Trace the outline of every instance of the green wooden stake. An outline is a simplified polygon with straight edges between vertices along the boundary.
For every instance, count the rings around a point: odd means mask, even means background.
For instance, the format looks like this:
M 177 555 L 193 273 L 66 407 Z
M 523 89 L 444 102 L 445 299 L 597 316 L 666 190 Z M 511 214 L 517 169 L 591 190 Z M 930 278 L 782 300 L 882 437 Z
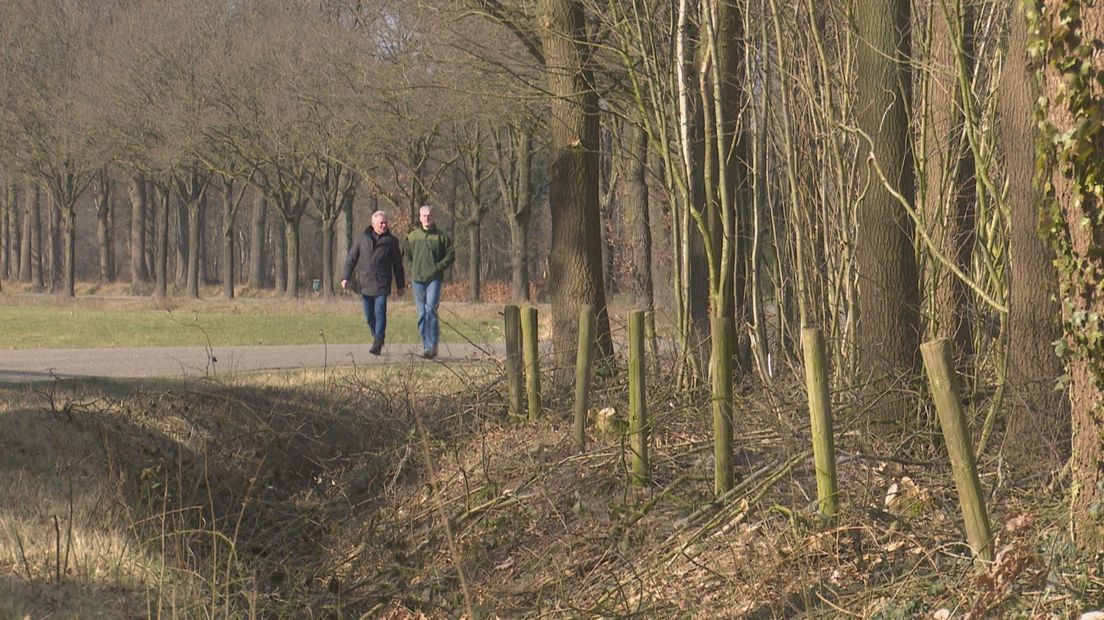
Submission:
M 585 430 L 586 426 L 593 358 L 593 342 L 596 325 L 596 318 L 593 306 L 587 304 L 580 310 L 576 373 L 576 382 L 574 412 L 574 438 L 577 449 L 581 452 L 585 449 L 586 437 Z
M 835 518 L 838 512 L 838 492 L 834 446 L 833 421 L 830 406 L 827 365 L 823 338 L 819 330 L 812 328 L 802 328 L 802 335 L 808 404 L 810 416 L 817 484 L 819 511 L 823 517 L 830 520 Z
M 629 403 L 629 424 L 632 476 L 632 482 L 637 485 L 645 485 L 650 479 L 648 424 L 645 385 L 644 324 L 642 311 L 634 311 L 629 314 L 628 329 L 628 338 L 629 342 L 628 355 Z
M 538 342 L 538 309 L 530 305 L 521 309 L 521 330 L 522 334 L 527 393 L 528 397 L 528 420 L 537 420 L 542 415 L 542 407 Z
M 732 420 L 733 398 L 732 375 L 733 368 L 732 339 L 733 326 L 731 318 L 715 317 L 711 319 L 712 337 L 712 347 L 710 363 L 712 386 L 711 400 L 714 434 L 714 487 L 716 496 L 721 496 L 733 488 L 734 480 L 733 451 L 733 424 Z
M 923 343 L 920 348 L 943 434 L 948 450 L 963 513 L 968 542 L 976 558 L 990 562 L 993 560 L 992 533 L 978 475 L 969 432 L 961 405 L 961 394 L 953 368 L 951 349 L 949 344 L 944 338 Z
M 521 398 L 524 386 L 523 363 L 521 345 L 521 333 L 520 310 L 518 305 L 506 305 L 504 311 L 504 322 L 506 349 L 506 373 L 508 386 L 509 406 L 509 416 L 513 419 L 519 419 L 523 414 Z

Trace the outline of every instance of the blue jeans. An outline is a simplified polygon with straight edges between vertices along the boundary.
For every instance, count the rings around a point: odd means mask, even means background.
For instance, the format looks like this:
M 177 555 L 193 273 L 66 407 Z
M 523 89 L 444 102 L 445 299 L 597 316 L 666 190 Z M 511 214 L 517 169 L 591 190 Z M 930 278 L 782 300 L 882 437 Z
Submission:
M 422 338 L 424 349 L 431 349 L 437 345 L 439 337 L 439 323 L 437 311 L 440 299 L 442 280 L 432 280 L 427 282 L 413 282 L 414 297 L 418 321 L 419 332 Z
M 386 325 L 387 295 L 378 295 L 374 296 L 362 295 L 363 308 L 367 324 L 373 335 L 374 340 L 380 341 L 384 340 Z

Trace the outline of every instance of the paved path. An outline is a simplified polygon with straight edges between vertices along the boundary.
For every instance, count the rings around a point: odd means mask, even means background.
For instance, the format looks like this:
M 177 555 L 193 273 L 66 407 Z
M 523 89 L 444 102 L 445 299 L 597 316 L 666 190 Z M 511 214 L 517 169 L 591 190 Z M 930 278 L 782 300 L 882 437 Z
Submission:
M 419 344 L 388 344 L 380 356 L 370 355 L 368 344 L 351 345 L 227 346 L 208 349 L 203 347 L 169 347 L 78 349 L 26 349 L 0 350 L 0 383 L 19 383 L 57 378 L 92 377 L 125 378 L 164 377 L 186 378 L 214 375 L 219 376 L 248 371 L 352 366 L 384 363 L 429 362 L 414 356 L 422 350 Z M 439 348 L 439 356 L 435 361 L 453 362 L 485 358 L 489 355 L 502 355 L 503 344 L 477 345 L 462 343 L 442 343 Z

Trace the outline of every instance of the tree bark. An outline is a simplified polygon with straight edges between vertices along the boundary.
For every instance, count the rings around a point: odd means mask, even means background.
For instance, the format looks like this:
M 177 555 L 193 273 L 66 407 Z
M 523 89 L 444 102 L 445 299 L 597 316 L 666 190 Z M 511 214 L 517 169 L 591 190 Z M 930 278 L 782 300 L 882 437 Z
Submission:
M 1104 263 L 1100 250 L 1104 232 L 1101 213 L 1104 208 L 1104 128 L 1099 121 L 1104 90 L 1104 52 L 1098 42 L 1104 39 L 1104 4 L 1073 0 L 1041 4 L 1037 18 L 1042 22 L 1042 41 L 1033 41 L 1032 49 L 1042 53 L 1047 128 L 1040 145 L 1049 158 L 1049 194 L 1048 199 L 1063 310 L 1072 425 L 1071 491 L 1071 524 L 1076 544 L 1083 552 L 1098 553 L 1104 543 L 1104 410 L 1104 295 L 1100 286 Z
M 1005 449 L 1013 465 L 1025 472 L 1044 473 L 1069 457 L 1069 400 L 1054 387 L 1063 370 L 1053 345 L 1061 336 L 1061 306 L 1058 302 L 1058 273 L 1054 265 L 1054 251 L 1043 238 L 1038 210 L 1045 196 L 1032 180 L 1035 173 L 1035 151 L 1024 146 L 1035 143 L 1037 136 L 1034 108 L 1040 92 L 1026 53 L 1027 23 L 1018 9 L 1011 17 L 1011 25 L 1000 88 L 1000 144 L 1004 152 L 1010 216 L 1009 265 L 1010 270 L 1007 358 L 1007 402 L 1009 407 Z
M 468 263 L 469 281 L 469 303 L 479 303 L 481 294 L 481 268 L 482 264 L 481 247 L 481 215 L 468 219 L 467 225 L 469 237 L 469 259 Z M 470 207 L 475 213 L 480 213 L 478 204 Z
M 541 33 L 546 64 L 546 75 L 551 95 L 549 125 L 549 196 L 552 218 L 552 235 L 548 269 L 553 325 L 552 334 L 556 382 L 565 384 L 572 379 L 571 367 L 576 355 L 579 312 L 584 305 L 593 305 L 597 317 L 596 352 L 599 359 L 613 355 L 601 266 L 602 257 L 598 197 L 598 95 L 594 88 L 590 58 L 594 51 L 590 49 L 582 4 L 577 0 L 540 0 L 543 27 Z
M 635 307 L 649 312 L 654 311 L 654 287 L 652 265 L 652 238 L 650 221 L 648 188 L 646 180 L 648 151 L 647 146 L 647 135 L 640 125 L 629 122 L 626 126 L 626 148 L 624 160 L 627 168 L 624 175 L 625 205 L 627 225 L 631 248 L 631 261 L 630 276 L 633 284 L 632 291 Z
M 45 192 L 47 215 L 47 227 L 46 231 L 47 237 L 47 266 L 46 273 L 49 283 L 49 291 L 54 294 L 61 289 L 64 277 L 63 266 L 62 230 L 63 226 L 61 210 L 56 199 L 51 196 L 49 192 Z
M 40 239 L 38 212 L 38 189 L 36 185 L 28 182 L 24 195 L 21 242 L 20 247 L 20 259 L 19 280 L 25 282 L 31 282 L 34 277 L 32 267 L 33 255 L 39 252 L 37 243 L 33 248 L 32 240 Z
M 249 274 L 249 287 L 254 291 L 260 291 L 265 287 L 266 241 L 267 200 L 262 192 L 257 192 L 253 206 L 250 231 Z
M 273 257 L 273 261 L 275 292 L 281 295 L 286 294 L 288 290 L 287 281 L 288 270 L 287 269 L 287 240 L 284 221 L 273 218 L 269 224 L 269 229 L 275 252 Z
M 169 221 L 171 206 L 171 187 L 167 182 L 164 186 L 156 185 L 157 204 L 156 213 L 155 274 L 155 296 L 161 298 L 167 297 L 169 240 Z
M 857 337 L 860 373 L 868 375 L 868 398 L 882 398 L 884 403 L 873 414 L 889 424 L 904 421 L 907 409 L 902 399 L 882 396 L 898 381 L 916 377 L 919 340 L 919 296 L 913 242 L 914 224 L 894 193 L 910 205 L 914 204 L 915 188 L 908 113 L 911 89 L 909 0 L 859 0 L 854 13 L 857 24 L 857 122 L 869 142 L 862 141 L 857 166 L 870 174 L 867 192 L 859 205 L 857 219 L 856 261 L 860 286 L 861 323 Z
M 114 280 L 112 268 L 112 253 L 110 215 L 111 209 L 110 180 L 105 170 L 97 174 L 98 179 L 96 189 L 97 236 L 99 252 L 99 277 L 101 283 L 108 283 Z
M 926 211 L 932 234 L 941 254 L 963 273 L 970 273 L 975 240 L 976 192 L 974 160 L 964 133 L 966 101 L 959 84 L 962 71 L 968 81 L 974 65 L 974 18 L 969 3 L 958 0 L 946 3 L 937 0 L 930 3 L 931 19 L 930 63 L 927 105 L 929 129 L 926 145 L 924 174 Z M 933 338 L 946 338 L 953 344 L 958 371 L 964 375 L 972 376 L 973 335 L 971 328 L 971 295 L 968 285 L 938 260 L 931 264 L 934 320 Z
M 130 177 L 128 185 L 128 193 L 131 209 L 130 240 L 130 270 L 131 290 L 132 294 L 138 294 L 139 285 L 149 281 L 150 277 L 147 262 L 146 234 L 148 205 L 146 184 L 144 176 L 140 173 L 135 173 Z
M 5 182 L 3 188 L 4 193 L 0 207 L 0 244 L 3 248 L 0 252 L 0 277 L 6 279 L 11 277 L 12 271 L 12 243 L 14 238 L 13 231 L 13 220 L 15 201 L 14 185 Z
M 23 238 L 22 233 L 23 211 L 20 207 L 21 194 L 16 183 L 12 182 L 8 189 L 10 198 L 9 205 L 9 227 L 10 233 L 9 268 L 7 272 L 9 279 L 14 280 L 19 279 L 21 268 L 21 250 Z

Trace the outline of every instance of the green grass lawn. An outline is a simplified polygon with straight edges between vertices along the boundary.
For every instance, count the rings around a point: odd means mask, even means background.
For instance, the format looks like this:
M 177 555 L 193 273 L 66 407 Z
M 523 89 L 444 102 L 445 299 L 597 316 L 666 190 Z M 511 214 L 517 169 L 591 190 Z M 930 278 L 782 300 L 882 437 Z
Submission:
M 91 303 L 51 301 L 5 305 L 0 298 L 0 349 L 25 348 L 85 348 L 104 347 L 265 345 L 361 343 L 372 341 L 358 300 L 344 299 L 332 303 L 252 300 L 242 302 L 194 303 L 166 309 L 151 307 L 149 303 Z M 500 306 L 446 303 L 440 309 L 442 342 L 458 342 L 467 339 L 477 342 L 491 342 L 501 339 Z M 387 341 L 392 343 L 419 342 L 414 306 L 409 300 L 395 300 L 388 305 Z

